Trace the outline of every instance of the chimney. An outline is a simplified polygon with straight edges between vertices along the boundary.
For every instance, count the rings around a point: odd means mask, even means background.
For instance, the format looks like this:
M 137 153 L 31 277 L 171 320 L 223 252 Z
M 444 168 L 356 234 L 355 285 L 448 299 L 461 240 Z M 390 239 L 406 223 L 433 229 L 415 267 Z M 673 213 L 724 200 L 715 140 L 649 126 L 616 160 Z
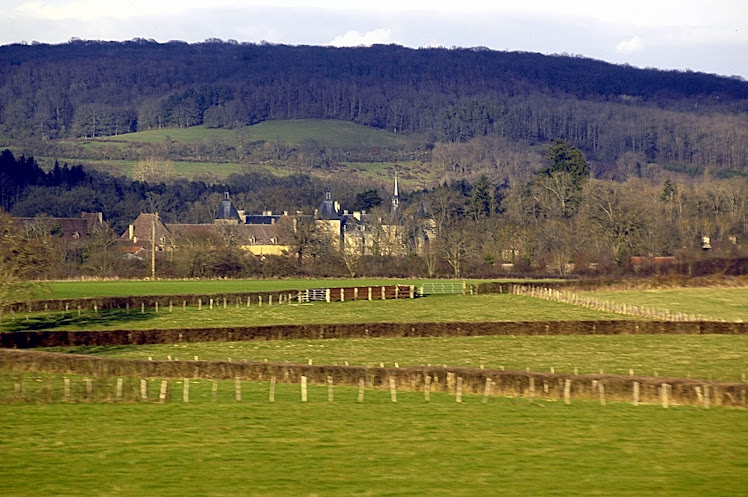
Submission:
M 129 225 L 128 234 L 128 239 L 133 240 L 134 236 L 134 228 L 133 224 L 131 224 Z

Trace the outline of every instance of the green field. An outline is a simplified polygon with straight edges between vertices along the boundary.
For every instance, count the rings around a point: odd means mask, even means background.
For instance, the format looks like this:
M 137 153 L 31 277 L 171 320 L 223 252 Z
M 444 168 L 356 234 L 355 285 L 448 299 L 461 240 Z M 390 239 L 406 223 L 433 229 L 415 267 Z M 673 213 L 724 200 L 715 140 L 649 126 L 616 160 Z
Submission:
M 449 394 L 435 393 L 426 404 L 422 394 L 399 392 L 397 403 L 391 403 L 388 392 L 367 390 L 364 404 L 356 403 L 357 389 L 335 387 L 335 402 L 327 402 L 327 388 L 311 386 L 308 403 L 299 402 L 298 386 L 279 384 L 275 403 L 268 403 L 268 384 L 244 382 L 242 403 L 222 397 L 217 403 L 195 401 L 182 405 L 180 385 L 176 384 L 170 403 L 0 405 L 0 478 L 3 496 L 234 496 L 488 496 L 632 495 L 701 496 L 745 495 L 748 470 L 748 424 L 745 411 L 734 409 L 665 408 L 612 403 L 604 407 L 594 402 L 575 401 L 569 406 L 554 401 L 494 398 L 484 405 L 477 396 L 464 396 L 460 405 Z M 193 399 L 207 391 L 207 382 L 192 382 Z
M 651 307 L 657 309 L 666 309 L 672 312 L 678 312 L 708 316 L 715 319 L 734 320 L 748 320 L 748 287 L 724 288 L 687 288 L 607 292 L 609 291 L 582 292 L 579 294 L 602 300 L 624 303 L 634 305 Z
M 400 391 L 394 404 L 388 391 L 367 389 L 364 404 L 357 403 L 358 388 L 336 385 L 332 403 L 324 386 L 311 385 L 307 404 L 300 402 L 299 385 L 278 383 L 274 404 L 268 401 L 269 383 L 243 381 L 241 402 L 234 401 L 233 381 L 220 381 L 217 402 L 211 402 L 211 380 L 190 379 L 190 404 L 182 403 L 183 379 L 171 379 L 171 397 L 164 405 L 157 402 L 160 378 L 148 378 L 149 402 L 135 402 L 139 379 L 126 378 L 126 403 L 112 403 L 114 378 L 95 378 L 95 402 L 87 402 L 83 377 L 72 375 L 74 403 L 63 403 L 62 375 L 0 371 L 0 494 L 18 496 L 180 495 L 341 496 L 631 495 L 696 496 L 748 495 L 748 418 L 744 409 L 642 406 L 574 400 L 570 406 L 555 400 L 493 397 L 484 405 L 480 396 L 466 395 L 456 404 L 454 395 L 438 392 L 426 403 L 422 392 Z M 627 374 L 669 376 L 736 382 L 748 371 L 748 335 L 588 335 L 294 340 L 43 349 L 116 357 L 193 360 L 257 361 L 379 366 L 443 365 L 541 371 Z M 619 319 L 623 316 L 527 297 L 498 294 L 469 296 L 430 296 L 419 299 L 258 306 L 196 307 L 152 310 L 82 312 L 4 316 L 1 330 L 208 327 L 292 323 Z M 243 281 L 56 282 L 49 285 L 55 297 L 259 291 L 312 287 L 395 283 L 381 280 L 257 280 Z M 593 293 L 595 298 L 690 312 L 745 319 L 746 289 L 689 289 L 680 291 Z
M 637 375 L 709 379 L 732 382 L 739 381 L 748 370 L 748 335 L 601 335 L 597 336 L 485 336 L 467 337 L 343 339 L 229 342 L 89 347 L 60 347 L 40 350 L 159 360 L 193 360 L 196 355 L 201 360 L 241 360 L 298 363 L 350 365 L 400 367 L 432 365 L 436 366 L 463 367 L 516 370 L 549 371 L 553 368 L 558 373 L 573 373 L 576 367 L 579 374 L 607 373 L 628 375 L 632 368 Z
M 296 119 L 292 120 L 276 120 L 264 121 L 255 125 L 237 129 L 209 128 L 203 125 L 184 128 L 173 128 L 157 129 L 86 141 L 92 142 L 123 143 L 131 142 L 150 143 L 162 143 L 168 139 L 182 143 L 193 143 L 199 141 L 220 140 L 235 147 L 240 141 L 269 141 L 276 140 L 289 145 L 296 146 L 307 140 L 315 140 L 323 145 L 337 147 L 358 147 L 365 146 L 394 147 L 401 146 L 407 142 L 407 137 L 378 129 L 360 125 L 345 121 L 312 119 Z
M 425 298 L 411 299 L 335 302 L 315 302 L 306 304 L 256 305 L 248 306 L 229 301 L 225 310 L 221 301 L 216 301 L 213 309 L 209 310 L 209 301 L 204 301 L 202 311 L 195 304 L 183 309 L 181 301 L 174 302 L 173 312 L 162 306 L 157 314 L 153 308 L 141 314 L 140 309 L 122 310 L 99 310 L 98 315 L 89 309 L 79 317 L 74 309 L 65 314 L 58 312 L 36 312 L 29 315 L 6 315 L 0 323 L 0 331 L 54 330 L 159 329 L 266 325 L 279 324 L 310 324 L 388 322 L 429 322 L 557 320 L 624 319 L 628 317 L 560 303 L 504 294 L 469 296 L 430 296 Z
M 237 279 L 215 280 L 99 280 L 89 281 L 73 280 L 44 282 L 44 290 L 39 294 L 38 298 L 62 299 L 73 298 L 193 294 L 278 291 L 296 289 L 391 285 L 395 284 L 420 286 L 429 283 L 451 285 L 461 285 L 464 280 L 467 285 L 476 285 L 484 280 L 479 280 L 379 279 L 364 278 L 354 279 L 347 278 L 339 279 L 310 279 Z M 533 280 L 491 280 L 495 281 L 513 281 L 518 283 L 535 284 L 558 281 L 553 279 Z
M 423 280 L 354 279 L 269 279 L 265 280 L 251 279 L 239 280 L 125 280 L 103 281 L 56 281 L 45 283 L 48 291 L 38 296 L 42 298 L 64 299 L 69 298 L 160 295 L 199 294 L 272 291 L 326 287 L 408 284 L 420 285 Z M 463 280 L 455 280 L 458 284 Z M 476 283 L 468 279 L 468 283 Z

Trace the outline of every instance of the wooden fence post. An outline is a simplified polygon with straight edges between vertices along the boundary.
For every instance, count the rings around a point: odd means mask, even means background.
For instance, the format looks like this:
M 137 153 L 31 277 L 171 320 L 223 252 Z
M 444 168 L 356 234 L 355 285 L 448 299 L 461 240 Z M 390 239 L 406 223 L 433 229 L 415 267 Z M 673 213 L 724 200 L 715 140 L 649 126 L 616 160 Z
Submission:
M 431 379 L 431 375 L 426 375 L 424 379 L 424 394 L 425 400 L 426 402 L 430 402 Z
M 235 377 L 235 400 L 239 403 L 242 399 L 241 378 L 237 377 Z
M 606 406 L 605 389 L 604 383 L 601 379 L 598 384 L 599 392 L 600 403 L 602 406 Z
M 301 401 L 303 402 L 307 402 L 308 398 L 307 385 L 307 377 L 302 375 L 301 378 Z
M 640 386 L 639 382 L 635 381 L 633 383 L 633 402 L 632 402 L 634 406 L 638 406 L 639 405 L 640 397 Z
M 273 376 L 270 381 L 270 386 L 269 401 L 271 402 L 275 402 L 276 379 L 274 375 Z
M 571 395 L 571 380 L 565 378 L 564 383 L 564 400 L 566 405 L 570 405 Z
M 183 378 L 183 402 L 185 403 L 189 403 L 189 388 L 190 390 L 189 378 Z
M 488 402 L 488 398 L 490 394 L 492 385 L 492 381 L 491 378 L 486 378 L 486 379 L 483 398 L 482 403 L 486 403 Z
M 217 399 L 218 387 L 218 382 L 217 380 L 213 380 L 212 384 L 211 397 L 211 401 L 216 403 Z
M 391 398 L 391 402 L 396 403 L 397 401 L 397 396 L 396 385 L 395 380 L 393 376 L 389 376 L 389 383 Z
M 456 382 L 456 402 L 461 404 L 462 400 L 462 390 L 463 378 L 461 377 L 457 377 Z
M 159 396 L 159 402 L 161 403 L 165 403 L 166 401 L 168 389 L 168 380 L 162 380 L 161 385 Z
M 93 380 L 90 378 L 85 378 L 86 390 L 86 400 L 89 401 L 93 401 Z
M 333 402 L 333 395 L 334 397 L 333 388 L 333 377 L 330 375 L 327 376 L 328 396 L 328 402 Z
M 670 385 L 665 383 L 664 383 L 662 384 L 661 385 L 661 399 L 662 407 L 665 408 L 669 408 L 669 393 Z
M 365 382 L 364 378 L 359 378 L 359 382 L 358 402 L 363 404 L 364 400 L 364 394 Z
M 64 398 L 65 402 L 71 402 L 71 392 L 70 379 L 68 378 L 64 378 Z
M 535 391 L 535 378 L 531 375 L 529 378 L 528 399 L 530 403 L 534 403 Z

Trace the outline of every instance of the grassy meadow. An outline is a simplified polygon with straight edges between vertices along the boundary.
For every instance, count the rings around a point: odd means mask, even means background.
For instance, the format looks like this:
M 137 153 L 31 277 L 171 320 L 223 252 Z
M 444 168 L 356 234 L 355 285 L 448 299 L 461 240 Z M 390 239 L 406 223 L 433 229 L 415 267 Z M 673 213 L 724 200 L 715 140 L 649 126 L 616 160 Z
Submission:
M 748 422 L 743 410 L 714 408 L 638 406 L 577 401 L 571 405 L 539 399 L 532 405 L 525 399 L 492 398 L 484 405 L 479 396 L 465 395 L 460 405 L 447 393 L 433 393 L 428 404 L 419 393 L 398 392 L 398 403 L 391 403 L 388 392 L 367 389 L 364 404 L 356 403 L 357 388 L 336 387 L 334 402 L 327 402 L 327 388 L 311 386 L 307 404 L 299 401 L 298 385 L 277 384 L 276 403 L 268 403 L 268 383 L 244 383 L 241 403 L 224 396 L 215 403 L 207 401 L 209 382 L 191 381 L 191 404 L 181 403 L 181 382 L 174 382 L 171 400 L 167 404 L 147 403 L 0 404 L 3 428 L 0 432 L 0 478 L 3 494 L 16 496 L 227 496 L 474 496 L 497 495 L 509 496 L 610 495 L 709 496 L 744 495 L 748 468 Z M 222 395 L 231 393 L 229 383 L 221 386 Z
M 242 382 L 242 402 L 234 400 L 234 381 L 219 381 L 216 402 L 212 401 L 212 380 L 189 379 L 190 403 L 182 402 L 183 378 L 170 379 L 170 397 L 163 405 L 157 401 L 162 378 L 148 378 L 148 402 L 138 401 L 139 378 L 125 378 L 125 402 L 113 402 L 115 378 L 95 377 L 90 402 L 83 376 L 71 375 L 73 402 L 64 402 L 61 374 L 0 372 L 0 494 L 20 497 L 41 495 L 78 496 L 183 495 L 206 496 L 486 496 L 630 495 L 693 496 L 748 495 L 748 418 L 744 409 L 641 405 L 573 400 L 570 406 L 556 400 L 492 397 L 484 404 L 480 396 L 464 395 L 461 404 L 450 394 L 434 391 L 428 404 L 422 392 L 399 391 L 394 404 L 387 390 L 366 389 L 364 403 L 357 403 L 358 388 L 336 385 L 331 403 L 326 386 L 310 385 L 308 402 L 302 404 L 298 385 L 277 383 L 274 403 L 269 402 L 269 382 Z M 627 374 L 687 377 L 735 382 L 748 371 L 748 336 L 734 335 L 533 336 L 295 340 L 44 349 L 53 351 L 160 360 L 235 360 L 378 366 L 444 365 L 542 371 Z M 1 330 L 204 327 L 291 323 L 596 319 L 622 319 L 626 317 L 528 297 L 498 294 L 438 296 L 415 299 L 260 306 L 195 307 L 126 312 L 40 313 L 4 317 Z M 270 280 L 246 281 L 59 282 L 48 285 L 55 297 L 256 291 L 353 284 L 351 280 Z M 741 289 L 710 289 L 700 293 L 665 293 L 654 307 L 680 306 L 685 298 L 709 300 L 707 315 L 745 316 Z M 620 291 L 596 298 L 617 301 Z M 373 280 L 369 284 L 394 282 Z
M 139 309 L 121 310 L 100 310 L 96 313 L 90 309 L 78 315 L 74 309 L 67 313 L 56 312 L 6 315 L 0 323 L 0 331 L 144 329 L 160 329 L 291 324 L 365 323 L 370 322 L 459 322 L 553 320 L 627 319 L 627 317 L 571 305 L 505 294 L 468 296 L 437 295 L 414 299 L 332 302 L 294 303 L 260 307 L 256 303 L 249 307 L 229 301 L 224 310 L 222 301 L 216 301 L 212 310 L 209 309 L 209 301 L 204 301 L 202 311 L 195 304 L 183 309 L 182 302 L 174 302 L 172 313 L 163 305 L 157 314 L 152 307 L 142 314 Z
M 121 280 L 99 281 L 54 281 L 45 283 L 46 290 L 39 294 L 39 298 L 65 299 L 70 298 L 163 295 L 226 293 L 243 292 L 258 292 L 327 287 L 409 284 L 419 285 L 426 280 L 354 279 L 227 279 L 225 280 Z M 460 284 L 463 280 L 451 280 Z M 472 279 L 467 283 L 476 283 Z
M 721 287 L 717 288 L 689 288 L 623 291 L 608 291 L 580 292 L 580 294 L 598 299 L 634 305 L 651 307 L 657 309 L 667 309 L 673 312 L 681 312 L 691 314 L 700 314 L 715 319 L 748 321 L 748 287 Z
M 162 143 L 168 140 L 183 143 L 191 143 L 202 141 L 220 140 L 229 145 L 236 146 L 242 141 L 270 141 L 277 140 L 288 145 L 296 146 L 307 140 L 314 140 L 326 146 L 354 148 L 364 146 L 401 146 L 407 142 L 407 137 L 378 129 L 338 120 L 306 119 L 293 119 L 291 120 L 268 120 L 254 125 L 236 129 L 218 128 L 210 128 L 204 125 L 181 128 L 164 128 L 125 134 L 113 138 L 107 137 L 89 141 L 93 142 L 120 143 L 136 142 L 145 143 Z
M 405 367 L 425 365 L 498 369 L 539 371 L 565 373 L 591 374 L 600 372 L 627 375 L 633 368 L 635 375 L 708 379 L 731 382 L 739 381 L 748 370 L 748 336 L 740 335 L 589 335 L 585 336 L 498 336 L 301 340 L 271 341 L 217 342 L 172 344 L 60 347 L 39 350 L 68 353 L 89 354 L 113 357 L 161 360 L 193 360 L 196 355 L 201 360 L 263 361 L 305 364 L 310 360 L 315 364 L 329 364 L 377 367 L 381 365 Z

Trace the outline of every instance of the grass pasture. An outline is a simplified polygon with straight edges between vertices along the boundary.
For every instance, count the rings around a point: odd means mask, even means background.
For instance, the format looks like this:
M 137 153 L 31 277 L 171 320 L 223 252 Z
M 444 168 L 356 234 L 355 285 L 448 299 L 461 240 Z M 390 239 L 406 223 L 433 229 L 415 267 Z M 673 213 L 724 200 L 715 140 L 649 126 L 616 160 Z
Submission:
M 366 389 L 364 404 L 357 402 L 358 388 L 336 385 L 331 403 L 325 386 L 309 386 L 309 402 L 301 403 L 298 384 L 277 383 L 274 403 L 268 402 L 269 383 L 242 381 L 242 402 L 234 400 L 234 381 L 219 381 L 217 402 L 212 402 L 212 380 L 190 379 L 190 404 L 182 403 L 183 378 L 171 379 L 171 396 L 163 405 L 157 401 L 161 378 L 148 378 L 149 402 L 137 401 L 139 378 L 125 379 L 126 402 L 113 402 L 114 378 L 95 377 L 94 401 L 88 401 L 84 378 L 71 374 L 74 402 L 63 402 L 62 375 L 0 371 L 0 494 L 20 497 L 41 495 L 110 496 L 149 495 L 248 496 L 508 496 L 617 495 L 700 496 L 748 495 L 748 417 L 744 409 L 646 405 L 573 400 L 570 406 L 556 400 L 494 397 L 484 404 L 477 395 L 464 395 L 461 404 L 450 394 L 434 391 L 428 404 L 422 392 L 399 391 L 395 404 L 386 390 Z M 541 371 L 629 374 L 686 377 L 736 382 L 748 371 L 748 335 L 588 335 L 298 340 L 65 348 L 53 351 L 136 358 L 253 361 L 379 366 L 442 365 Z M 41 313 L 3 318 L 1 330 L 208 327 L 292 323 L 619 319 L 627 317 L 555 302 L 503 294 L 467 296 L 433 296 L 412 300 L 365 301 L 253 307 L 181 308 L 125 312 Z M 360 281 L 273 280 L 189 282 L 176 281 L 51 283 L 55 297 L 258 291 L 367 283 Z M 656 292 L 641 304 L 674 310 L 681 304 L 696 313 L 745 319 L 744 289 L 689 289 L 681 293 Z M 630 292 L 594 293 L 597 299 L 638 303 L 619 299 L 638 297 Z
M 628 375 L 631 368 L 636 375 L 674 377 L 737 382 L 748 372 L 748 335 L 607 335 L 589 336 L 488 336 L 465 337 L 346 339 L 186 343 L 182 344 L 125 345 L 92 347 L 59 347 L 39 350 L 130 358 L 162 360 L 172 359 L 191 360 L 197 355 L 200 360 L 267 361 L 271 362 L 305 364 L 310 360 L 315 364 L 332 364 L 377 367 L 381 364 L 391 368 L 396 364 L 401 367 L 425 365 L 501 369 L 522 371 L 529 367 L 531 371 L 565 373 L 594 374 L 602 370 L 606 373 Z
M 580 295 L 593 297 L 597 299 L 634 305 L 651 307 L 657 309 L 667 309 L 673 312 L 679 312 L 704 315 L 719 320 L 748 320 L 748 287 L 721 287 L 719 288 L 687 288 L 648 290 L 624 291 L 608 291 L 580 292 Z
M 260 307 L 254 303 L 251 307 L 241 304 L 237 307 L 235 302 L 229 302 L 224 310 L 222 302 L 215 302 L 213 310 L 209 310 L 209 302 L 203 302 L 202 310 L 193 304 L 184 309 L 181 302 L 175 302 L 172 313 L 162 306 L 158 314 L 153 307 L 141 314 L 140 309 L 122 310 L 87 310 L 78 317 L 75 309 L 67 313 L 55 312 L 36 312 L 29 314 L 5 316 L 0 324 L 0 331 L 59 330 L 161 329 L 294 324 L 364 323 L 373 322 L 462 322 L 548 320 L 578 320 L 625 319 L 627 317 L 571 305 L 505 294 L 469 296 L 450 296 L 438 295 L 415 299 L 410 299 L 337 302 L 314 302 L 300 305 L 295 303 Z
M 256 292 L 326 287 L 408 284 L 420 285 L 423 280 L 356 279 L 266 279 L 232 279 L 228 280 L 124 280 L 102 281 L 55 281 L 46 283 L 47 292 L 38 296 L 42 298 L 64 299 L 69 298 L 102 297 L 155 295 L 248 292 Z
M 270 120 L 239 129 L 212 128 L 202 125 L 183 128 L 170 128 L 156 129 L 120 135 L 116 137 L 106 137 L 95 140 L 87 139 L 88 142 L 123 143 L 133 142 L 140 143 L 162 143 L 168 140 L 186 144 L 201 141 L 219 140 L 231 146 L 239 145 L 240 140 L 253 142 L 277 140 L 288 145 L 296 146 L 307 140 L 314 140 L 326 146 L 341 147 L 359 147 L 363 146 L 392 147 L 401 146 L 407 142 L 407 138 L 401 135 L 345 121 L 316 119 L 294 119 L 290 120 Z
M 299 402 L 298 385 L 277 384 L 276 403 L 268 403 L 268 384 L 243 382 L 242 403 L 222 395 L 215 404 L 208 401 L 210 382 L 191 381 L 191 404 L 181 402 L 181 382 L 173 382 L 172 398 L 167 404 L 147 403 L 0 404 L 2 427 L 0 431 L 0 478 L 3 494 L 18 497 L 45 495 L 108 496 L 148 495 L 253 496 L 486 496 L 632 495 L 693 496 L 745 495 L 745 482 L 748 477 L 748 433 L 745 412 L 737 409 L 643 406 L 609 403 L 605 408 L 594 402 L 574 402 L 570 405 L 539 399 L 532 405 L 525 399 L 492 398 L 484 405 L 479 396 L 465 395 L 460 405 L 447 393 L 433 393 L 428 404 L 420 393 L 399 392 L 397 404 L 391 402 L 387 391 L 367 390 L 363 404 L 356 403 L 357 388 L 336 387 L 334 402 L 327 402 L 327 388 L 311 385 L 308 404 Z M 230 394 L 231 382 L 223 382 L 219 391 Z

